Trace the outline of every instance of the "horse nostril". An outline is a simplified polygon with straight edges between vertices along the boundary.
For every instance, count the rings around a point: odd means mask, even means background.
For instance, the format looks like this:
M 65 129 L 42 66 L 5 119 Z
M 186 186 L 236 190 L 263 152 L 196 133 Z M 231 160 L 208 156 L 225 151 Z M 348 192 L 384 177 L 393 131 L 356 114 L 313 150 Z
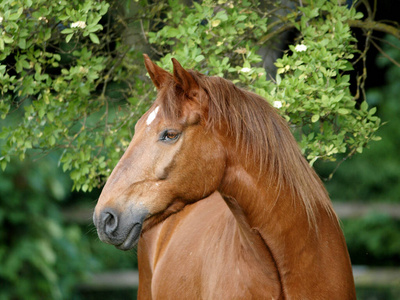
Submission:
M 116 214 L 112 211 L 111 210 L 107 210 L 102 212 L 101 217 L 104 228 L 104 232 L 108 235 L 112 234 L 117 228 L 118 226 L 118 218 Z

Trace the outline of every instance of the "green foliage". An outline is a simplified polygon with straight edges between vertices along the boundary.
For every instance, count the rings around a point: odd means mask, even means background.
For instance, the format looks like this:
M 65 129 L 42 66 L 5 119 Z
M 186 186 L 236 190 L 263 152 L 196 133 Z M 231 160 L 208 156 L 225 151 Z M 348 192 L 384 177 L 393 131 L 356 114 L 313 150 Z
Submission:
M 291 45 L 282 58 L 277 60 L 276 65 L 278 69 L 275 84 L 268 80 L 263 68 L 257 67 L 262 59 L 258 53 L 260 48 L 258 42 L 267 32 L 267 13 L 256 9 L 254 2 L 244 0 L 235 5 L 229 1 L 203 1 L 202 5 L 195 3 L 193 7 L 186 7 L 178 1 L 170 1 L 171 6 L 164 21 L 167 25 L 158 31 L 149 33 L 149 40 L 164 56 L 161 60 L 161 65 L 165 68 L 170 68 L 170 58 L 175 57 L 188 67 L 198 69 L 203 72 L 228 78 L 240 85 L 253 90 L 270 101 L 290 123 L 294 127 L 303 152 L 312 164 L 319 158 L 333 160 L 340 153 L 354 154 L 357 150 L 360 154 L 370 140 L 379 140 L 374 134 L 379 127 L 381 121 L 375 115 L 376 108 L 368 109 L 368 105 L 365 101 L 358 109 L 356 102 L 349 89 L 349 75 L 345 73 L 353 68 L 350 62 L 357 50 L 347 21 L 361 18 L 362 14 L 356 13 L 356 9 L 338 5 L 337 1 L 304 1 L 305 6 L 299 8 L 301 13 L 291 12 L 285 17 L 300 33 L 297 45 Z M 166 54 L 164 48 L 173 49 Z
M 63 149 L 59 162 L 64 171 L 69 171 L 76 189 L 86 191 L 102 184 L 131 140 L 134 123 L 149 105 L 154 89 L 143 77 L 145 73 L 140 57 L 142 48 L 129 46 L 129 37 L 121 39 L 125 32 L 141 32 L 153 50 L 161 56 L 160 64 L 169 70 L 171 66 L 170 57 L 175 56 L 186 68 L 195 68 L 207 74 L 223 76 L 267 98 L 291 124 L 305 154 L 311 163 L 320 158 L 334 160 L 338 153 L 353 154 L 362 150 L 370 140 L 377 139 L 374 134 L 379 126 L 379 120 L 374 114 L 365 102 L 358 107 L 349 90 L 349 77 L 346 72 L 352 68 L 350 62 L 357 50 L 346 21 L 361 18 L 354 10 L 340 5 L 334 0 L 302 1 L 302 5 L 281 18 L 286 25 L 297 28 L 299 35 L 296 46 L 292 45 L 277 62 L 278 72 L 275 81 L 266 80 L 270 77 L 260 65 L 262 58 L 258 53 L 269 32 L 269 12 L 255 1 L 243 0 L 237 2 L 208 0 L 188 6 L 177 0 L 134 3 L 131 15 L 135 22 L 125 29 L 119 24 L 125 24 L 116 3 L 97 2 L 93 0 L 52 2 L 44 1 L 21 0 L 1 2 L 2 36 L 0 62 L 0 79 L 1 91 L 0 114 L 5 121 L 0 135 L 6 142 L 1 150 L 0 163 L 3 170 L 14 155 L 23 159 L 29 149 L 40 149 L 46 152 L 55 149 Z
M 393 285 L 391 286 L 378 286 L 380 287 L 375 286 L 371 287 L 363 286 L 356 286 L 356 290 L 357 298 L 359 300 L 371 300 L 376 299 L 393 300 L 397 300 L 400 293 L 400 289 L 397 285 Z
M 399 154 L 400 140 L 400 120 L 398 117 L 400 113 L 400 108 L 398 98 L 399 91 L 398 84 L 400 77 L 400 68 L 394 65 L 387 58 L 380 57 L 376 62 L 383 68 L 388 68 L 385 73 L 387 85 L 367 90 L 367 98 L 371 105 L 378 107 L 378 115 L 385 123 L 380 129 L 380 135 L 383 139 L 378 143 L 372 143 L 369 148 L 364 151 L 363 155 L 354 157 L 342 165 L 335 174 L 335 179 L 326 183 L 327 188 L 332 198 L 338 200 L 386 201 L 399 201 L 400 189 L 400 158 Z M 394 59 L 400 61 L 400 53 L 396 47 L 400 47 L 400 41 L 389 37 L 388 42 L 395 47 L 388 47 L 384 47 L 384 51 Z M 321 164 L 317 168 L 323 176 L 327 176 L 330 171 Z
M 171 58 L 175 57 L 187 68 L 194 68 L 204 73 L 225 77 L 243 85 L 250 83 L 256 78 L 265 75 L 265 70 L 261 68 L 247 71 L 242 68 L 248 68 L 253 64 L 261 62 L 260 56 L 256 54 L 260 47 L 256 43 L 267 32 L 267 23 L 266 12 L 256 11 L 249 1 L 243 1 L 237 6 L 227 2 L 219 12 L 213 13 L 217 5 L 216 1 L 204 1 L 201 5 L 195 2 L 193 7 L 188 7 L 177 1 L 170 1 L 170 6 L 166 13 L 167 17 L 163 20 L 167 25 L 157 32 L 148 32 L 150 43 L 164 54 L 160 61 L 164 68 L 171 70 Z M 165 51 L 165 47 L 173 51 Z M 243 77 L 243 73 L 250 73 Z
M 87 246 L 82 238 L 82 233 L 77 226 L 66 226 L 60 221 L 61 217 L 57 207 L 57 202 L 61 201 L 68 195 L 69 181 L 60 174 L 60 170 L 55 169 L 50 159 L 41 160 L 40 168 L 37 164 L 32 165 L 28 163 L 20 164 L 13 162 L 0 177 L 0 299 L 67 299 L 74 287 L 94 265 Z
M 318 158 L 331 159 L 339 153 L 347 153 L 351 155 L 357 151 L 361 153 L 370 140 L 380 140 L 374 134 L 379 127 L 381 121 L 375 114 L 376 108 L 369 109 L 365 100 L 357 109 L 355 100 L 349 91 L 350 77 L 346 72 L 352 69 L 351 60 L 357 51 L 347 20 L 359 19 L 363 15 L 352 9 L 338 5 L 336 1 L 310 1 L 310 5 L 300 8 L 302 15 L 299 23 L 293 16 L 292 22 L 301 33 L 301 38 L 296 46 L 290 46 L 290 50 L 276 64 L 278 68 L 277 74 L 277 85 L 270 94 L 282 103 L 283 113 L 288 121 L 300 129 L 300 144 L 304 153 L 313 164 Z
M 387 216 L 374 213 L 370 213 L 370 214 L 362 218 L 351 220 L 343 220 L 343 228 L 347 243 L 352 259 L 352 264 L 363 265 L 385 265 L 392 266 L 398 264 L 400 257 L 400 222 L 393 219 Z
M 40 149 L 45 152 L 56 149 L 63 149 L 59 162 L 64 171 L 70 171 L 76 189 L 89 190 L 96 186 L 100 185 L 113 167 L 128 144 L 136 117 L 136 113 L 141 114 L 143 110 L 137 95 L 143 92 L 143 82 L 136 76 L 143 70 L 128 65 L 135 53 L 128 55 L 129 49 L 126 45 L 121 46 L 121 39 L 110 40 L 111 34 L 119 28 L 110 21 L 104 27 L 99 23 L 109 9 L 109 4 L 104 1 L 40 1 L 23 0 L 19 1 L 2 1 L 0 5 L 1 28 L 0 43 L 0 86 L 1 90 L 0 115 L 4 120 L 0 138 L 7 140 L 1 150 L 0 163 L 3 171 L 13 156 L 18 156 L 22 160 L 29 149 Z M 126 103 L 120 104 L 121 98 L 127 98 L 132 107 L 126 107 Z
M 99 240 L 93 224 L 89 225 L 91 218 L 87 218 L 87 223 L 78 226 L 76 222 L 70 223 L 65 214 L 61 214 L 61 209 L 68 207 L 69 212 L 73 212 L 72 202 L 80 207 L 86 205 L 93 209 L 93 201 L 99 194 L 98 190 L 91 193 L 71 192 L 72 183 L 67 174 L 57 167 L 57 155 L 55 153 L 34 163 L 27 161 L 20 163 L 14 161 L 0 175 L 0 299 L 25 299 L 29 300 L 54 299 L 86 299 L 82 290 L 77 290 L 77 286 L 89 278 L 90 273 L 113 269 L 127 269 L 137 268 L 137 261 L 134 253 L 121 251 L 104 243 Z

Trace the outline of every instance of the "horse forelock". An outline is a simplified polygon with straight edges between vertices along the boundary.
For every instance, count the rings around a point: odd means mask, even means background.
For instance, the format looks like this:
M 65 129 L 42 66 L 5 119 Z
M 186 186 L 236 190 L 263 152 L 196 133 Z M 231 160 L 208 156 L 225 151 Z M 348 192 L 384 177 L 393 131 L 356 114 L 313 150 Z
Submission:
M 165 119 L 173 120 L 177 120 L 180 116 L 182 111 L 182 103 L 181 99 L 183 96 L 181 92 L 177 89 L 177 85 L 171 77 L 163 86 L 159 89 L 157 99 L 161 107 L 160 112 Z
M 326 191 L 317 175 L 309 165 L 302 155 L 298 146 L 286 122 L 264 98 L 256 94 L 237 87 L 231 82 L 220 77 L 210 77 L 195 71 L 188 70 L 207 96 L 207 99 L 198 99 L 202 104 L 206 102 L 208 106 L 206 120 L 206 126 L 211 130 L 217 130 L 223 123 L 228 130 L 226 136 L 235 140 L 236 150 L 241 154 L 246 165 L 252 167 L 258 173 L 259 179 L 277 183 L 276 189 L 289 188 L 294 197 L 300 199 L 305 208 L 310 225 L 316 225 L 316 206 L 321 205 L 332 216 L 336 218 Z M 181 116 L 183 104 L 186 98 L 185 92 L 171 78 L 171 82 L 159 91 L 163 115 L 169 119 L 176 119 Z

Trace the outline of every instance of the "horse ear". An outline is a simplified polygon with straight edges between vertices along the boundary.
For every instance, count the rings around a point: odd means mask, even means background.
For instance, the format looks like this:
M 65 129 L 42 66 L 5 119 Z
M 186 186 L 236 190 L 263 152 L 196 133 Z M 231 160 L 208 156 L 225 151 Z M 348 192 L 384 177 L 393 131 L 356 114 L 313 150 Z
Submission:
M 179 62 L 174 58 L 172 58 L 173 68 L 173 74 L 175 82 L 187 93 L 199 87 L 197 83 L 191 74 L 183 68 Z
M 166 80 L 172 76 L 172 75 L 151 61 L 151 59 L 145 53 L 144 55 L 143 53 L 145 66 L 152 81 L 158 90 L 163 85 Z

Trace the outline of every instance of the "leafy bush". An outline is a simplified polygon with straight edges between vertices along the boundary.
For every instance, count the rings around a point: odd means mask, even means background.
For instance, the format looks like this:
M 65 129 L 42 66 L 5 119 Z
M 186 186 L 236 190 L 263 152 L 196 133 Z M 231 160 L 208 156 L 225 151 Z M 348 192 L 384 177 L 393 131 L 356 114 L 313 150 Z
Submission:
M 210 75 L 221 75 L 264 96 L 279 109 L 293 127 L 304 153 L 312 164 L 317 159 L 334 159 L 338 153 L 353 154 L 362 150 L 370 140 L 376 139 L 375 132 L 379 126 L 379 120 L 365 102 L 358 107 L 349 90 L 349 76 L 345 73 L 351 69 L 350 60 L 357 51 L 348 23 L 362 16 L 353 9 L 328 0 L 302 1 L 302 7 L 288 8 L 286 15 L 280 16 L 281 24 L 268 23 L 269 11 L 254 1 L 243 0 L 238 2 L 205 0 L 200 4 L 194 1 L 192 6 L 186 6 L 180 1 L 163 1 L 155 3 L 143 1 L 133 6 L 135 11 L 129 16 L 135 21 L 126 28 L 117 3 L 91 0 L 54 2 L 25 0 L 15 1 L 7 0 L 0 3 L 2 34 L 0 38 L 0 81 L 3 99 L 0 103 L 0 112 L 3 119 L 17 118 L 17 124 L 4 123 L 0 136 L 6 142 L 1 151 L 0 163 L 3 170 L 14 155 L 24 159 L 26 152 L 33 148 L 42 150 L 63 149 L 60 160 L 64 171 L 69 171 L 76 189 L 86 191 L 101 185 L 107 177 L 132 137 L 133 125 L 152 100 L 154 89 L 144 78 L 145 72 L 140 58 L 142 48 L 137 40 L 130 46 L 128 34 L 134 32 L 144 34 L 148 46 L 161 56 L 160 65 L 170 68 L 170 58 L 175 55 L 186 68 L 195 68 Z M 260 67 L 261 57 L 258 53 L 262 43 L 281 30 L 273 25 L 298 29 L 298 39 L 277 62 L 278 72 L 275 82 L 269 81 L 264 69 Z
M 346 72 L 352 70 L 351 62 L 358 50 L 347 21 L 363 18 L 361 13 L 356 13 L 355 9 L 339 5 L 337 1 L 304 1 L 305 5 L 289 12 L 285 17 L 285 21 L 300 32 L 295 45 L 292 45 L 276 63 L 278 69 L 275 83 L 270 81 L 263 68 L 257 67 L 262 60 L 258 53 L 261 46 L 258 41 L 265 41 L 269 29 L 267 21 L 268 11 L 256 10 L 253 2 L 245 0 L 236 5 L 229 1 L 204 1 L 189 8 L 174 0 L 163 21 L 166 25 L 158 32 L 149 32 L 149 40 L 157 50 L 164 55 L 161 60 L 162 67 L 171 68 L 170 58 L 175 57 L 188 67 L 197 69 L 209 74 L 223 76 L 258 93 L 278 108 L 295 130 L 303 152 L 312 164 L 318 159 L 334 160 L 337 154 L 344 153 L 350 156 L 357 152 L 361 153 L 368 142 L 380 139 L 374 135 L 380 124 L 379 118 L 375 116 L 376 108 L 368 109 L 368 104 L 364 101 L 359 108 L 349 89 L 350 77 Z
M 343 227 L 347 243 L 351 256 L 353 264 L 364 265 L 384 265 L 391 266 L 398 265 L 400 261 L 400 221 L 397 221 L 387 216 L 374 213 L 370 213 L 370 214 L 362 218 L 351 220 L 343 220 Z
M 135 254 L 131 252 L 123 252 L 100 241 L 89 217 L 86 224 L 79 225 L 67 221 L 61 213 L 62 208 L 71 208 L 71 203 L 78 205 L 93 205 L 93 200 L 100 191 L 94 191 L 91 195 L 75 192 L 71 194 L 72 181 L 57 166 L 57 155 L 52 155 L 34 163 L 28 160 L 23 163 L 12 162 L 0 176 L 0 299 L 76 299 L 86 299 L 84 291 L 77 290 L 77 286 L 88 278 L 92 272 L 100 272 L 104 270 L 128 269 L 137 268 L 137 262 Z
M 65 171 L 71 171 L 70 176 L 74 180 L 76 189 L 89 190 L 103 182 L 129 142 L 136 114 L 142 114 L 142 103 L 131 97 L 144 91 L 142 80 L 136 76 L 144 69 L 133 66 L 130 61 L 137 53 L 128 56 L 129 47 L 121 45 L 121 38 L 112 36 L 119 30 L 118 23 L 109 16 L 105 17 L 110 5 L 104 1 L 85 0 L 63 1 L 41 1 L 22 0 L 20 1 L 1 1 L 0 6 L 1 28 L 0 43 L 0 83 L 2 98 L 0 102 L 0 115 L 5 121 L 0 135 L 6 142 L 2 147 L 0 160 L 3 171 L 14 155 L 24 160 L 26 152 L 32 149 L 41 149 L 46 152 L 56 149 L 61 149 L 60 163 Z M 128 107 L 119 105 L 122 98 L 126 98 L 132 106 Z M 102 19 L 104 26 L 99 23 Z
M 0 176 L 0 299 L 67 299 L 73 287 L 95 266 L 93 258 L 89 255 L 88 246 L 82 238 L 82 233 L 77 226 L 65 226 L 62 222 L 57 203 L 65 198 L 68 193 L 69 181 L 64 179 L 58 170 L 54 168 L 54 163 L 49 160 L 42 160 L 39 165 L 30 163 L 20 164 L 13 162 Z
M 337 171 L 334 179 L 326 183 L 327 188 L 333 199 L 338 200 L 383 201 L 399 202 L 400 186 L 400 163 L 399 150 L 400 132 L 398 129 L 400 126 L 400 120 L 398 117 L 400 113 L 400 108 L 398 100 L 398 83 L 400 79 L 400 68 L 392 64 L 387 58 L 379 57 L 377 63 L 382 69 L 387 68 L 385 74 L 387 83 L 384 86 L 367 90 L 367 98 L 371 105 L 378 108 L 378 115 L 384 121 L 384 125 L 380 128 L 379 133 L 382 138 L 380 142 L 371 144 L 364 152 L 362 156 L 356 156 L 342 165 Z M 389 37 L 386 40 L 390 43 L 390 47 L 384 47 L 384 51 L 395 60 L 400 61 L 400 52 L 394 47 L 400 47 L 400 41 Z M 326 178 L 331 170 L 322 164 L 317 166 L 319 171 Z

